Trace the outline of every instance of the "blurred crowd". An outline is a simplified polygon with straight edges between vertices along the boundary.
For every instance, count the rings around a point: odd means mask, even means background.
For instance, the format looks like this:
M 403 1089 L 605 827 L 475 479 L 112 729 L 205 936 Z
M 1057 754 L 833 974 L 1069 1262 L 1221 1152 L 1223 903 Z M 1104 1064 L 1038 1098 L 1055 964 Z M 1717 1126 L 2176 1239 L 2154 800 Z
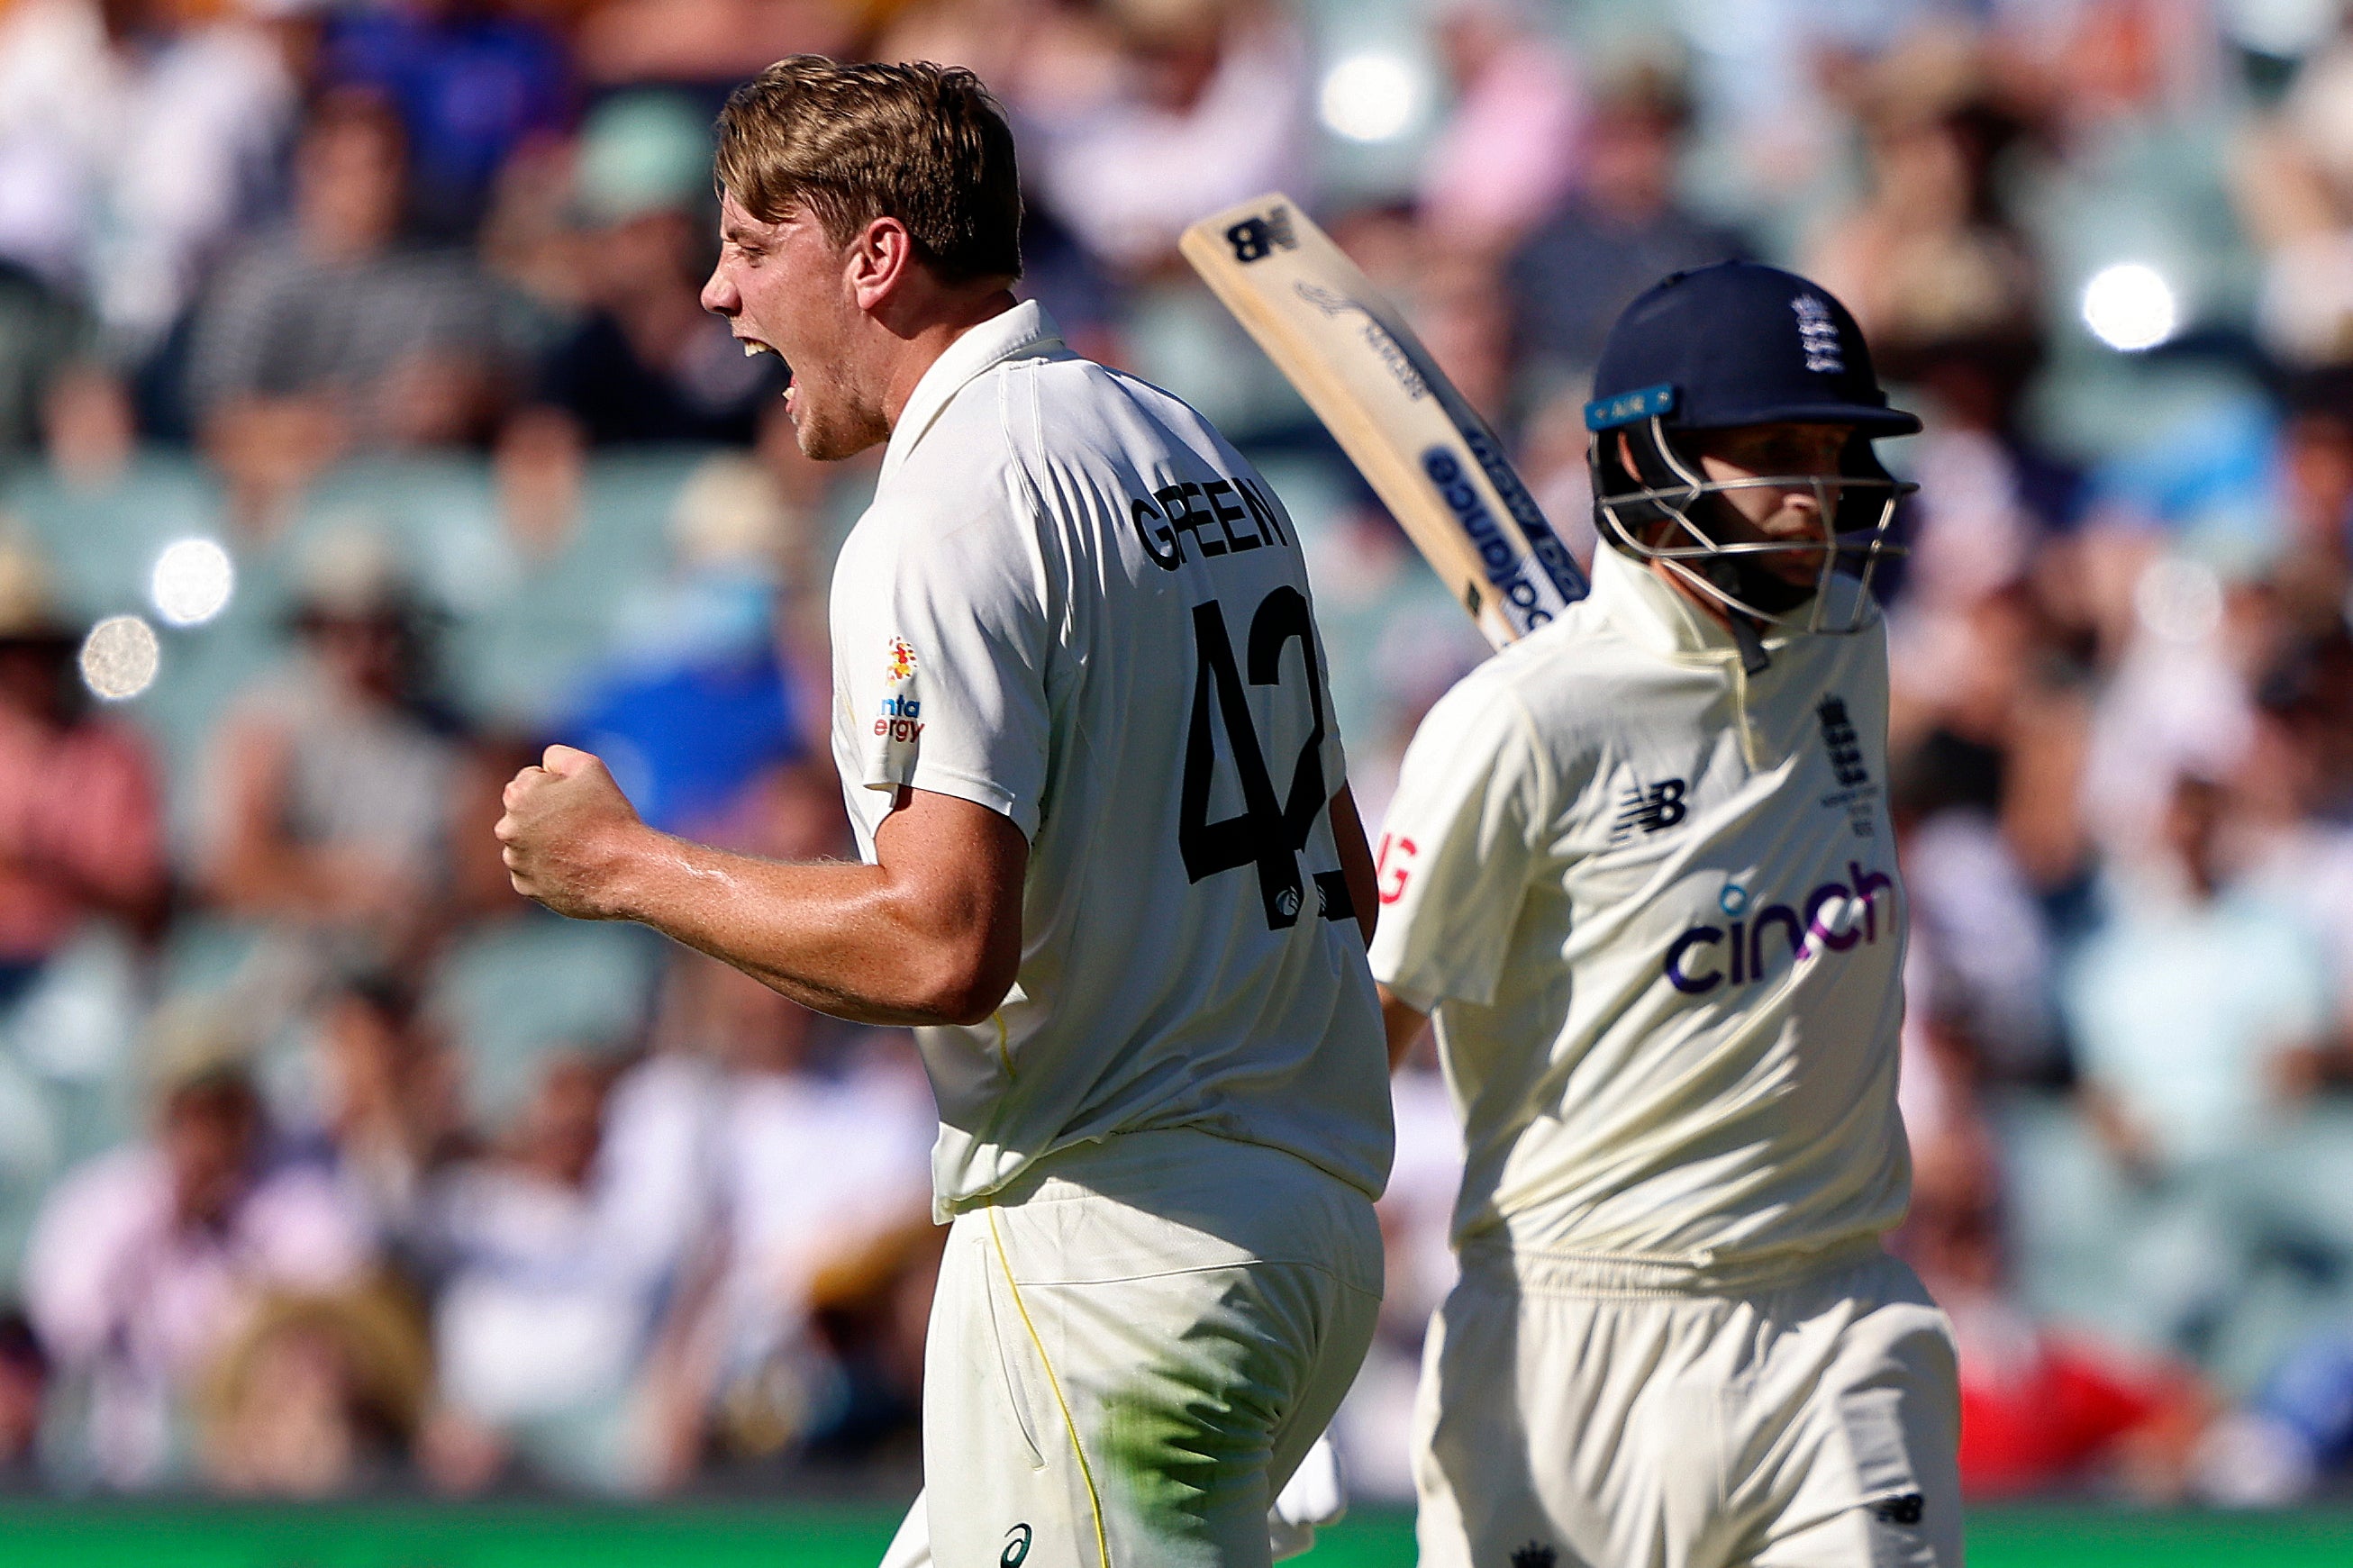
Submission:
M 1603 331 L 1622 302 L 1670 268 L 1746 254 L 1804 269 L 1846 300 L 1923 434 L 1885 454 L 1921 486 L 1887 594 L 1896 688 L 1890 789 L 1914 914 L 1904 1090 L 1919 1196 L 1899 1237 L 1959 1331 L 1970 1490 L 2277 1504 L 2345 1485 L 2353 1450 L 2353 30 L 2337 0 L 0 0 L 0 1480 L 15 1488 L 280 1494 L 546 1487 L 639 1496 L 794 1475 L 907 1476 L 932 1272 L 928 1093 L 903 1037 L 814 1017 L 737 973 L 628 929 L 558 921 L 511 893 L 489 832 L 501 783 L 551 739 L 596 750 L 657 826 L 778 857 L 850 852 L 826 746 L 825 581 L 874 467 L 806 463 L 783 424 L 776 362 L 745 358 L 696 300 L 714 249 L 709 122 L 732 85 L 784 53 L 953 60 L 979 69 L 1014 121 L 1028 183 L 1027 280 L 1078 346 L 1195 400 L 1267 470 L 1309 548 L 1355 784 L 1373 827 L 1415 720 L 1484 649 L 1325 437 L 1176 258 L 1186 223 L 1272 187 L 1300 198 L 1402 304 L 1463 392 L 1495 421 L 1561 531 L 1590 551 L 1580 404 Z M 1432 1062 L 1401 1075 L 1386 1328 L 1335 1431 L 1360 1495 L 1409 1496 L 1404 1433 L 1423 1321 L 1451 1277 L 1444 1233 L 1461 1156 Z

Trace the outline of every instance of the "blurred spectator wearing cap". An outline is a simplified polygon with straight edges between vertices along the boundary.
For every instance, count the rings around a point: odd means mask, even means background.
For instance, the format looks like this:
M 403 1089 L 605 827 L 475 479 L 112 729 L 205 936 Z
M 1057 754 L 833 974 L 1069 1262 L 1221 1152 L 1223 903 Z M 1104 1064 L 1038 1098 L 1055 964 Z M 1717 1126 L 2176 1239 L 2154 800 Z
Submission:
M 153 936 L 163 915 L 167 881 L 159 784 L 153 756 L 140 731 L 90 706 L 73 661 L 79 637 L 49 608 L 37 562 L 20 546 L 0 547 L 0 1008 L 22 996 L 49 961 L 93 919 L 111 919 L 141 937 Z
M 616 665 L 586 683 L 588 695 L 560 732 L 607 758 L 649 821 L 670 832 L 731 837 L 727 826 L 764 776 L 806 754 L 799 673 L 788 661 L 775 616 L 779 592 L 811 571 L 807 517 L 786 500 L 770 471 L 750 458 L 722 456 L 705 460 L 680 493 L 672 513 L 674 567 L 667 581 L 649 585 L 619 610 Z
M 349 90 L 323 98 L 306 125 L 297 152 L 294 215 L 290 227 L 261 235 L 228 265 L 196 318 L 189 354 L 187 395 L 200 431 L 230 485 L 235 510 L 248 528 L 274 525 L 278 508 L 352 442 L 365 446 L 448 442 L 475 434 L 498 404 L 510 366 L 501 298 L 467 256 L 403 244 L 407 153 L 398 120 L 379 100 Z
M 424 1015 L 416 990 L 391 974 L 376 973 L 344 981 L 330 988 L 311 1016 L 311 1125 L 295 1128 L 289 1152 L 331 1172 L 356 1211 L 368 1215 L 383 1243 L 397 1255 L 413 1248 L 423 1192 L 435 1173 L 470 1147 L 461 1100 L 462 1065 Z
M 1505 273 L 1514 341 L 1523 357 L 1522 395 L 1539 404 L 1562 392 L 1581 401 L 1608 328 L 1627 301 L 1671 271 L 1749 254 L 1742 237 L 1692 213 L 1678 198 L 1678 169 L 1693 110 L 1678 75 L 1659 64 L 1644 62 L 1622 67 L 1598 84 L 1583 131 L 1577 184 L 1564 204 L 1534 230 L 1511 258 Z
M 555 136 L 570 126 L 574 92 L 570 66 L 560 42 L 531 9 L 496 0 L 396 0 L 391 4 L 343 9 L 330 17 L 320 49 L 318 77 L 329 88 L 359 88 L 379 96 L 398 113 L 409 151 L 412 215 L 425 233 L 453 237 L 470 234 L 483 211 L 494 176 L 514 151 L 529 138 Z
M 1833 224 L 1815 248 L 1809 271 L 1850 304 L 1890 374 L 1905 374 L 1908 355 L 1931 346 L 1969 341 L 1995 344 L 2033 337 L 2038 282 L 2026 242 L 2000 201 L 1998 182 L 2005 156 L 2027 129 L 2019 114 L 2002 100 L 1973 37 L 1930 28 L 1873 64 L 1863 79 L 1862 111 L 1870 155 L 1870 191 L 1861 205 Z
M 166 1021 L 158 1046 L 159 1109 L 153 1139 L 102 1157 L 71 1174 L 50 1194 L 36 1228 L 23 1274 L 27 1308 L 66 1395 L 58 1460 L 67 1476 L 119 1487 L 146 1486 L 188 1474 L 190 1403 L 210 1362 L 240 1331 L 259 1300 L 274 1288 L 332 1290 L 355 1282 L 372 1264 L 364 1226 L 323 1176 L 297 1168 L 272 1170 L 265 1160 L 268 1127 L 237 1038 L 222 1019 L 189 1013 Z
M 300 644 L 284 663 L 244 694 L 214 739 L 215 817 L 200 859 L 200 885 L 223 910 L 340 947 L 367 962 L 392 962 L 410 953 L 434 927 L 435 901 L 447 887 L 448 823 L 458 752 L 441 726 L 427 720 L 423 616 L 383 540 L 356 527 L 321 535 L 311 545 L 296 623 Z
M 396 1289 L 375 1286 L 330 1291 L 280 1289 L 263 1299 L 237 1334 L 215 1355 L 195 1399 L 203 1477 L 227 1494 L 303 1500 L 330 1497 L 406 1478 L 410 1451 L 431 1391 L 430 1348 L 409 1301 Z
M 747 359 L 722 320 L 703 310 L 698 299 L 711 253 L 710 138 L 704 118 L 676 95 L 640 93 L 610 100 L 591 117 L 582 137 L 575 174 L 577 205 L 594 227 L 585 252 L 590 312 L 547 357 L 541 378 L 541 399 L 571 414 L 592 444 L 687 442 L 750 446 L 761 417 L 782 395 L 785 368 L 770 354 Z

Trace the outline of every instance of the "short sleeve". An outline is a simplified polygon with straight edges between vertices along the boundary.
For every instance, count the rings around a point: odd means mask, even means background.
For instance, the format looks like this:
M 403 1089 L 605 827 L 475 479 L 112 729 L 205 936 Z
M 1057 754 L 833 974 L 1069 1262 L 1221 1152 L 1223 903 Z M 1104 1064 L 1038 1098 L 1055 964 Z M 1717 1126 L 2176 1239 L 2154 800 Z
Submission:
M 1501 683 L 1473 676 L 1431 709 L 1408 750 L 1380 837 L 1378 880 L 1382 909 L 1369 958 L 1377 978 L 1408 1004 L 1426 1013 L 1448 998 L 1491 1005 L 1546 821 L 1546 770 L 1530 720 L 1517 700 Z
M 1029 837 L 1036 834 L 1049 768 L 1051 727 L 1046 683 L 1052 637 L 1033 515 L 1018 502 L 1016 486 L 1004 502 L 947 523 L 920 515 L 902 521 L 873 573 L 837 599 L 837 658 L 848 712 L 859 728 L 859 784 L 877 791 L 911 787 L 970 801 L 1006 816 Z

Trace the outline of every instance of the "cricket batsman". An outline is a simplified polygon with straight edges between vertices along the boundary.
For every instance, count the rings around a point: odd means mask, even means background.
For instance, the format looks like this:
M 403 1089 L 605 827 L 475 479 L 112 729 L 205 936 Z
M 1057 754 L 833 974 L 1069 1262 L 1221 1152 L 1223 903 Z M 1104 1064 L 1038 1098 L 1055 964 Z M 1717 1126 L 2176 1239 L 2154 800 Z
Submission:
M 1240 1568 L 1270 1561 L 1268 1508 L 1342 1398 L 1370 1341 L 1383 1275 L 1375 1213 L 1392 1142 L 1379 1009 L 1365 952 L 1376 907 L 1371 858 L 1349 793 L 1297 535 L 1263 479 L 1198 413 L 1166 394 L 1071 353 L 1039 305 L 1016 301 L 1021 205 L 1010 132 L 976 78 L 961 69 L 791 58 L 734 93 L 718 122 L 723 250 L 702 298 L 748 346 L 784 356 L 798 445 L 820 460 L 885 446 L 875 498 L 840 552 L 832 589 L 833 743 L 860 851 L 860 864 L 779 864 L 722 852 L 647 829 L 596 757 L 559 746 L 510 784 L 498 830 L 516 888 L 569 916 L 640 921 L 819 1010 L 913 1030 L 939 1103 L 935 1214 L 952 1226 L 929 1332 L 923 1421 L 926 1484 L 892 1556 L 956 1568 Z
M 1853 319 L 1826 291 L 1785 270 L 1734 262 L 1675 274 L 1632 302 L 1609 336 L 1587 415 L 1599 534 L 1591 596 L 1471 674 L 1431 710 L 1410 746 L 1381 840 L 1381 925 L 1372 951 L 1395 1057 L 1431 1017 L 1469 1153 L 1453 1228 L 1461 1278 L 1430 1328 L 1415 1428 L 1423 1568 L 1851 1568 L 1960 1564 L 1956 1353 L 1947 1324 L 1911 1270 L 1880 1246 L 1906 1207 L 1910 1163 L 1895 1099 L 1905 912 L 1886 803 L 1887 653 L 1870 585 L 1900 493 L 1871 444 L 1920 426 L 1887 404 Z

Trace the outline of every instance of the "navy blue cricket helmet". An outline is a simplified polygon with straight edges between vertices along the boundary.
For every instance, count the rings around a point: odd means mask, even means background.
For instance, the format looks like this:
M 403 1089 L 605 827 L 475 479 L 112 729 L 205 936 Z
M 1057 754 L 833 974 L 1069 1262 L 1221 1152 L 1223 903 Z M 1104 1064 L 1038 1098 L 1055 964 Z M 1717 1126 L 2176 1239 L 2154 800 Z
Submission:
M 1867 619 L 1870 582 L 1880 559 L 1900 549 L 1887 538 L 1899 497 L 1915 487 L 1894 480 L 1872 450 L 1874 438 L 1917 432 L 1917 417 L 1889 406 L 1854 318 L 1828 291 L 1797 275 L 1756 262 L 1730 261 L 1673 273 L 1628 305 L 1606 339 L 1588 409 L 1597 530 L 1614 546 L 1639 558 L 1662 561 L 1703 594 L 1758 622 L 1815 631 L 1852 631 Z M 1774 424 L 1831 425 L 1851 431 L 1835 476 L 1788 475 L 1715 482 L 1706 479 L 1687 433 Z M 1739 530 L 1723 491 L 1748 488 L 1815 490 L 1823 534 L 1776 542 Z M 1820 564 L 1810 587 L 1761 569 L 1759 556 L 1801 551 Z M 1834 594 L 1833 578 L 1842 571 L 1855 582 Z M 1812 611 L 1801 623 L 1793 613 L 1809 603 Z

